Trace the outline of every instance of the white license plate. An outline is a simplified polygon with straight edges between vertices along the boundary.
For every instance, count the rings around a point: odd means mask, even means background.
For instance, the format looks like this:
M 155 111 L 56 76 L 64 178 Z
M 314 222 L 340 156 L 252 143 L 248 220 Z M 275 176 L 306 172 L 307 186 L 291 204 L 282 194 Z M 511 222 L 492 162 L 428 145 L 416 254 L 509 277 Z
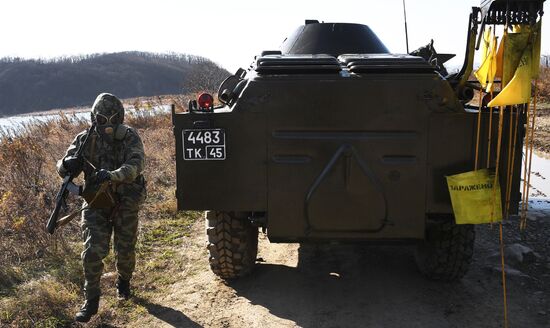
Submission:
M 226 145 L 225 130 L 221 129 L 187 129 L 182 131 L 183 144 L 184 160 L 225 160 L 226 156 Z

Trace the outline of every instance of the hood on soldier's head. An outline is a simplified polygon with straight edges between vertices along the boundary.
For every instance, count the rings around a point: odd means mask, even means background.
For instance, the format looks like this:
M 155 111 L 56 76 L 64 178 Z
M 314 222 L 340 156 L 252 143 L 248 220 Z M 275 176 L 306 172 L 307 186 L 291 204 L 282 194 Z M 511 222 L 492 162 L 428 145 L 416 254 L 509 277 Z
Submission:
M 91 114 L 93 122 L 96 122 L 96 118 L 97 114 L 103 115 L 107 118 L 109 118 L 116 114 L 119 114 L 113 118 L 111 123 L 116 124 L 122 124 L 124 120 L 124 108 L 122 103 L 117 97 L 112 94 L 108 93 L 100 93 L 97 97 L 93 104 Z

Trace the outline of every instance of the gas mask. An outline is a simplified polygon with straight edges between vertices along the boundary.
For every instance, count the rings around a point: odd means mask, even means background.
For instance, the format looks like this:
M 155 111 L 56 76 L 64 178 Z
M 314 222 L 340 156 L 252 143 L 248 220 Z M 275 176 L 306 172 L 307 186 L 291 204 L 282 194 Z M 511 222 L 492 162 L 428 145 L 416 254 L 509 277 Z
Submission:
M 106 142 L 111 143 L 114 141 L 115 134 L 118 127 L 119 126 L 118 121 L 119 121 L 117 117 L 120 114 L 116 113 L 108 117 L 104 115 L 97 113 L 99 114 L 95 114 L 96 124 L 96 130 L 101 138 L 105 140 Z
M 113 143 L 117 135 L 117 130 L 124 120 L 124 110 L 122 102 L 114 95 L 107 93 L 103 93 L 98 95 L 93 105 L 91 115 L 92 122 L 94 122 L 96 126 L 96 130 L 100 137 L 108 143 Z

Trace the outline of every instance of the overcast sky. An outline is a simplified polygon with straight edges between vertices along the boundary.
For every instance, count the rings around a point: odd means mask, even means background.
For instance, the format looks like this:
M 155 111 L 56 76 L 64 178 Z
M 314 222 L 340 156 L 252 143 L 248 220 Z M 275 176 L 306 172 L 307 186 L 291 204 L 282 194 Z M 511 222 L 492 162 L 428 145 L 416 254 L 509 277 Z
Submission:
M 271 1 L 238 0 L 226 1 L 204 0 L 200 1 L 168 0 L 143 1 L 139 0 L 59 0 L 53 1 L 37 0 L 0 1 L 0 57 L 13 56 L 28 58 L 49 58 L 58 56 L 135 50 L 157 52 L 177 52 L 206 56 L 231 71 L 248 65 L 256 54 L 268 49 L 277 49 L 285 37 L 306 19 L 317 19 L 321 21 L 362 23 L 369 25 L 392 52 L 405 53 L 402 0 L 366 1 L 283 0 Z M 409 46 L 411 50 L 426 44 L 433 38 L 438 53 L 457 53 L 457 58 L 451 64 L 456 66 L 461 64 L 464 52 L 468 17 L 471 7 L 478 5 L 481 1 L 463 0 L 406 0 L 409 32 Z M 550 24 L 543 25 L 543 34 L 542 54 L 550 54 Z

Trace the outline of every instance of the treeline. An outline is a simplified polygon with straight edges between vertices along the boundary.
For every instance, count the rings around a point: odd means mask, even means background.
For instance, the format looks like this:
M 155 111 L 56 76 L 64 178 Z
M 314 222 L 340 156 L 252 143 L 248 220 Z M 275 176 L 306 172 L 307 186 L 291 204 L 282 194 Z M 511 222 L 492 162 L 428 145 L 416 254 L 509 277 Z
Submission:
M 227 71 L 206 58 L 192 55 L 171 53 L 167 54 L 158 54 L 142 52 L 122 52 L 120 53 L 98 54 L 47 59 L 25 59 L 10 57 L 0 59 L 0 115 L 11 115 L 48 109 L 90 105 L 100 92 L 110 92 L 122 98 L 193 92 L 205 89 L 215 90 L 224 78 L 230 75 Z

